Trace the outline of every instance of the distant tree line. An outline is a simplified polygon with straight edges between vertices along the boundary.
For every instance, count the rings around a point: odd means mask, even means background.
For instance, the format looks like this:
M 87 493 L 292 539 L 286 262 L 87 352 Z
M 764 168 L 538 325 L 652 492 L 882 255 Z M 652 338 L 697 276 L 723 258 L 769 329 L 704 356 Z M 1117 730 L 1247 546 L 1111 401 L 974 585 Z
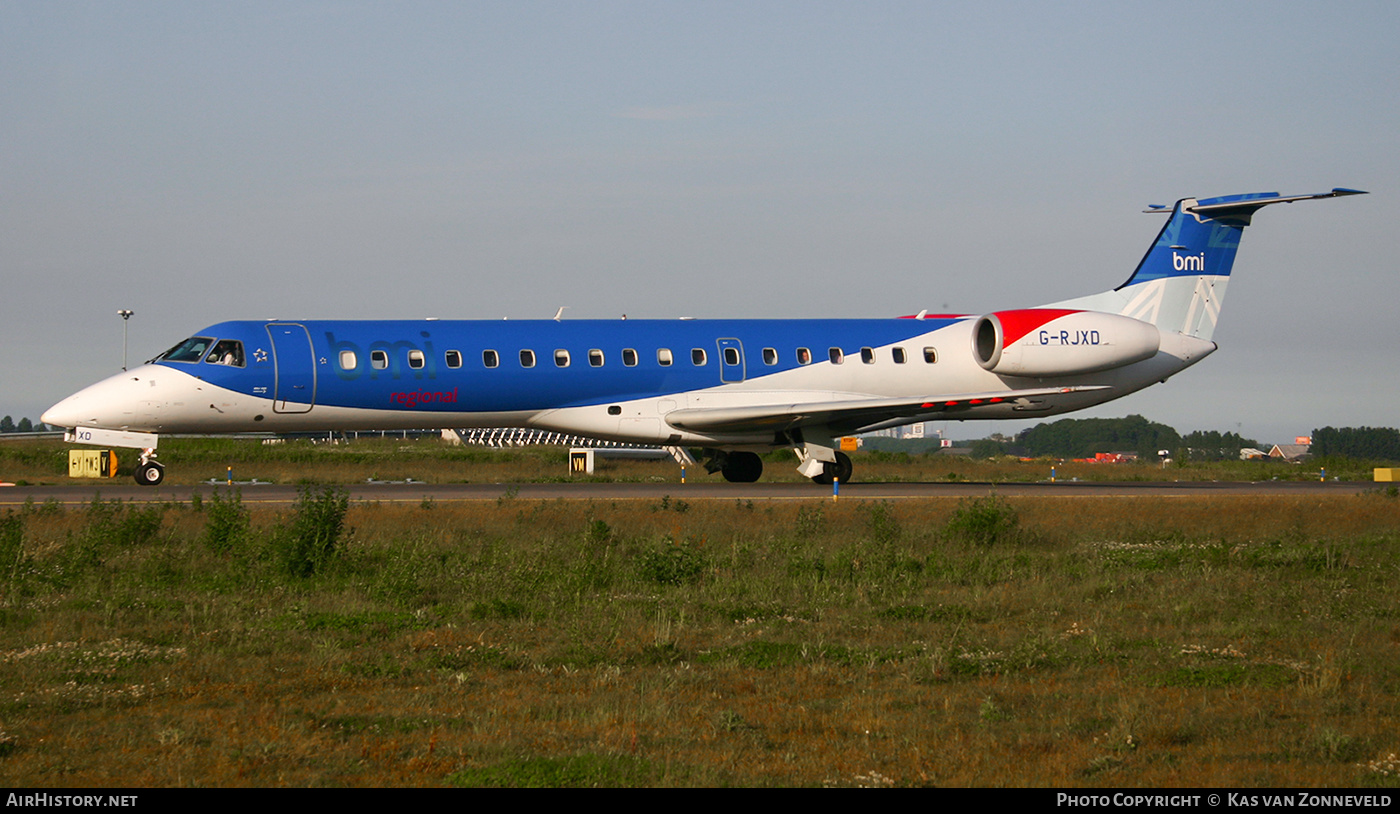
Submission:
M 1066 419 L 1040 425 L 1024 430 L 1011 439 L 981 439 L 969 443 L 972 457 L 989 457 L 1006 454 L 1028 457 L 1087 458 L 1099 453 L 1136 453 L 1141 460 L 1156 460 L 1160 451 L 1167 450 L 1173 458 L 1196 460 L 1230 460 L 1238 458 L 1241 448 L 1259 448 L 1259 442 L 1230 432 L 1196 431 L 1182 435 L 1168 425 L 1150 421 L 1138 414 L 1120 418 Z
M 1122 418 L 1100 419 L 1065 419 L 1032 427 L 1009 439 L 982 439 L 968 443 L 972 457 L 989 457 L 1006 454 L 1029 457 L 1086 458 L 1101 452 L 1135 452 L 1142 460 L 1154 460 L 1159 450 L 1168 450 L 1177 460 L 1235 460 L 1243 448 L 1269 449 L 1258 441 L 1232 432 L 1196 431 L 1180 436 L 1171 426 L 1149 421 L 1138 414 Z M 1313 431 L 1310 453 L 1315 456 L 1329 456 L 1378 461 L 1400 461 L 1400 429 L 1378 427 L 1340 428 L 1326 427 Z
M 0 434 L 7 433 L 45 432 L 51 430 L 48 426 L 42 423 L 38 423 L 32 422 L 28 417 L 22 417 L 17 424 L 10 415 L 6 415 L 0 421 Z
M 1231 460 L 1238 459 L 1242 448 L 1262 449 L 1260 442 L 1256 440 L 1245 438 L 1234 432 L 1221 433 L 1217 431 L 1195 431 L 1182 436 L 1180 457 L 1192 460 Z
M 1150 421 L 1139 415 L 1131 415 L 1123 418 L 1066 419 L 1046 424 L 1041 424 L 1018 433 L 1013 443 L 1023 449 L 1026 455 L 1033 457 L 1049 456 L 1075 458 L 1090 457 L 1099 452 L 1134 452 L 1144 459 L 1156 459 L 1159 449 L 1175 450 L 1182 442 L 1176 430 L 1166 425 Z
M 1373 460 L 1400 461 L 1400 430 L 1393 428 L 1363 427 L 1353 428 L 1341 428 L 1325 427 L 1313 430 L 1311 450 L 1314 456 L 1337 456 Z

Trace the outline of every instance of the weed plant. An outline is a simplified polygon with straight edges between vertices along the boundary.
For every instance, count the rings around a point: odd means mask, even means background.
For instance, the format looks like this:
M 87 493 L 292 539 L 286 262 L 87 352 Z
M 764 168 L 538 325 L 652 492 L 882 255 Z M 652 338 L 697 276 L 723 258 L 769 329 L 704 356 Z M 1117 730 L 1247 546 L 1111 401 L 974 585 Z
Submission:
M 303 487 L 290 524 L 279 529 L 273 537 L 275 554 L 286 573 L 294 577 L 307 578 L 327 566 L 335 555 L 342 535 L 349 502 L 348 493 L 344 490 L 331 487 L 315 490 L 309 487 Z
M 975 546 L 986 547 L 1002 543 L 1015 543 L 1020 533 L 1019 518 L 1015 509 L 1006 501 L 993 494 L 986 497 L 967 498 L 960 501 L 946 525 L 945 530 L 948 537 Z
M 350 504 L 338 490 L 307 488 L 293 508 L 243 506 L 234 491 L 191 504 L 137 506 L 102 500 L 78 509 L 27 507 L 0 517 L 0 556 L 8 568 L 0 615 L 0 780 L 15 786 L 884 786 L 1397 786 L 1400 615 L 1392 598 L 1400 564 L 1400 501 L 1385 496 L 939 499 L 889 502 L 535 501 Z
M 224 556 L 243 551 L 248 541 L 250 524 L 248 512 L 242 505 L 240 492 L 236 489 L 226 493 L 217 490 L 212 493 L 206 509 L 201 503 L 195 508 L 208 511 L 202 538 L 207 548 L 214 554 Z

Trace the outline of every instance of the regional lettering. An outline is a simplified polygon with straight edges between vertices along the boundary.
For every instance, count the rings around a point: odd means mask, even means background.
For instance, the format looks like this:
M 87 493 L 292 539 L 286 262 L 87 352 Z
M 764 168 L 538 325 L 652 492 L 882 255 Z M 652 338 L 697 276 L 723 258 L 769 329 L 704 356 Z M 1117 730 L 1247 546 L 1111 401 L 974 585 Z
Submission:
M 458 387 L 450 391 L 433 391 L 395 392 L 390 394 L 391 403 L 400 404 L 409 408 L 414 408 L 422 404 L 437 403 L 457 403 Z

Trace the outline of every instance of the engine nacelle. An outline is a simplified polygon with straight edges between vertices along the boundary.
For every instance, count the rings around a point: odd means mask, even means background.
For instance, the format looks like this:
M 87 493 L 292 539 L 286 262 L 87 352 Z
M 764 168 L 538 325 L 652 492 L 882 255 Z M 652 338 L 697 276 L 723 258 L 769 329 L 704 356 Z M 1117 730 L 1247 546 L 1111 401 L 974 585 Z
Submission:
M 1160 336 L 1157 326 L 1129 317 L 1098 312 L 1051 309 L 1024 309 L 991 313 L 978 318 L 973 327 L 973 348 L 975 360 L 986 370 L 1005 375 L 1039 377 L 1096 372 L 1123 366 L 1150 358 L 1159 350 Z

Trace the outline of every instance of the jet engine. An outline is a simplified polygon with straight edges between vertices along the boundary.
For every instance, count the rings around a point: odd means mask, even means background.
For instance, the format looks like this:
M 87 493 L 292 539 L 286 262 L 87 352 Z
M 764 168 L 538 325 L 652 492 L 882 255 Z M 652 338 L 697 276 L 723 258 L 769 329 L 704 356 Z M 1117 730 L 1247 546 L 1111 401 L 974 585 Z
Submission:
M 1004 375 L 1038 377 L 1088 373 L 1116 368 L 1151 358 L 1159 350 L 1160 336 L 1157 326 L 1129 317 L 1099 312 L 1050 309 L 1024 309 L 986 314 L 976 319 L 972 331 L 974 357 L 983 369 Z

